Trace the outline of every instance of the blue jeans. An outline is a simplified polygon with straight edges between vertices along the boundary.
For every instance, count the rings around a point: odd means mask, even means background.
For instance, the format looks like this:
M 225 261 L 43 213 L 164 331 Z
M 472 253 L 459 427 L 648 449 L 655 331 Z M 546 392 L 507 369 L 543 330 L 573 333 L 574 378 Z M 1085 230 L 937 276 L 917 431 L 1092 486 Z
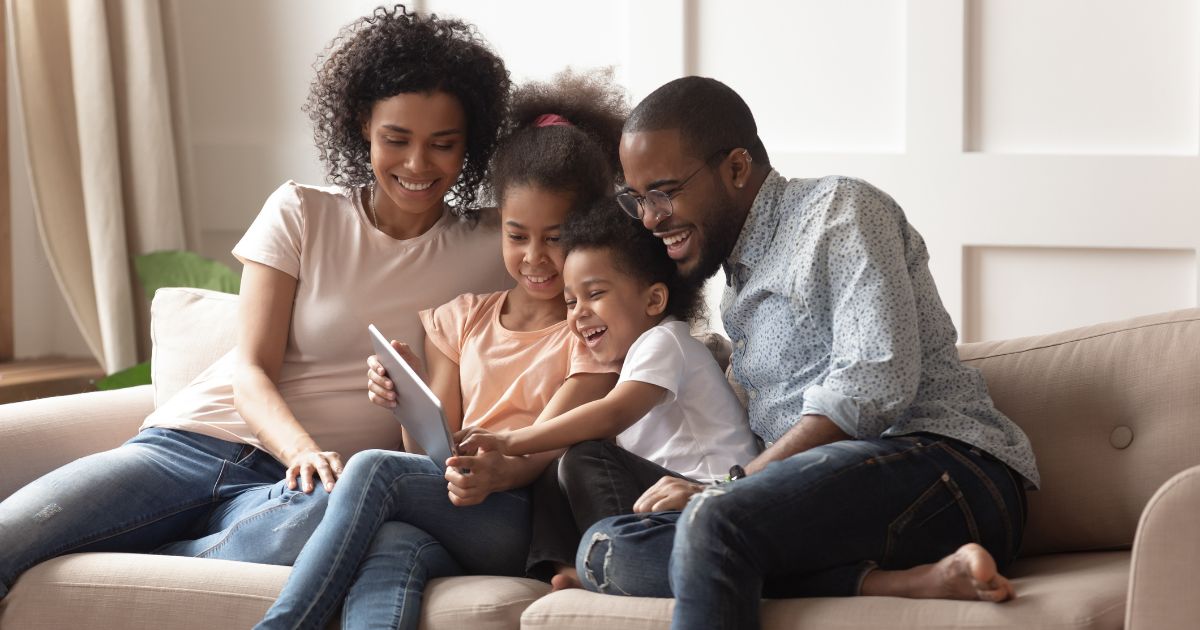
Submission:
M 577 568 L 585 588 L 604 593 L 676 598 L 672 628 L 758 628 L 760 597 L 856 596 L 863 578 L 872 568 L 901 569 L 938 561 L 969 541 L 984 545 L 1002 569 L 1017 556 L 1025 522 L 1024 482 L 1003 463 L 966 445 L 936 436 L 918 435 L 873 440 L 849 440 L 822 446 L 771 464 L 756 475 L 696 494 L 683 511 L 623 516 L 602 520 L 586 532 L 577 559 Z
M 22 572 L 40 562 L 66 553 L 97 551 L 144 552 L 290 565 L 325 512 L 326 496 L 320 486 L 310 495 L 286 489 L 283 480 L 284 466 L 264 452 L 250 446 L 183 431 L 154 428 L 144 430 L 119 448 L 85 457 L 46 474 L 0 502 L 0 598 L 4 597 Z
M 495 493 L 476 506 L 456 507 L 449 500 L 443 470 L 426 456 L 370 449 L 350 458 L 331 496 L 326 515 L 298 558 L 280 596 L 256 628 L 323 628 L 345 598 L 342 628 L 418 628 L 425 583 L 432 578 L 464 574 L 522 575 L 529 544 L 530 512 L 528 493 L 524 489 Z

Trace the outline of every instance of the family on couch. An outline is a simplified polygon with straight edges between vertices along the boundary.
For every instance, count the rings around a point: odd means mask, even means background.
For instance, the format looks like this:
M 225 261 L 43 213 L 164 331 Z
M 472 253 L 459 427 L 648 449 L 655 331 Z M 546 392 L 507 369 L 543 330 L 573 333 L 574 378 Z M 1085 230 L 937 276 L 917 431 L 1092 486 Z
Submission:
M 139 434 L 117 449 L 83 458 L 38 479 L 0 503 L 0 599 L 25 569 L 53 556 L 82 551 L 137 551 L 296 566 L 261 627 L 322 627 L 341 605 L 345 627 L 417 627 L 424 584 L 434 577 L 470 573 L 535 576 L 612 595 L 675 597 L 674 628 L 757 627 L 760 597 L 882 595 L 1003 601 L 1016 595 L 1001 572 L 1019 551 L 1026 513 L 1025 492 L 1040 482 L 1029 441 L 993 404 L 980 374 L 957 360 L 955 330 L 933 284 L 924 243 L 892 198 L 862 181 L 841 177 L 787 180 L 773 169 L 746 102 L 720 81 L 690 76 L 666 83 L 626 113 L 623 94 L 602 75 L 565 74 L 513 90 L 503 63 L 468 23 L 382 8 L 346 27 L 326 52 L 305 105 L 330 185 L 285 184 L 273 193 L 233 253 L 244 263 L 237 347 L 147 418 Z M 438 463 L 417 452 L 393 418 L 394 388 L 377 361 L 368 361 L 370 406 L 362 404 L 367 322 L 391 335 L 443 403 L 462 454 Z M 723 267 L 728 279 L 720 316 L 733 345 L 731 379 L 747 393 L 743 409 L 707 351 L 687 334 L 700 285 Z M 481 209 L 484 189 L 500 210 Z

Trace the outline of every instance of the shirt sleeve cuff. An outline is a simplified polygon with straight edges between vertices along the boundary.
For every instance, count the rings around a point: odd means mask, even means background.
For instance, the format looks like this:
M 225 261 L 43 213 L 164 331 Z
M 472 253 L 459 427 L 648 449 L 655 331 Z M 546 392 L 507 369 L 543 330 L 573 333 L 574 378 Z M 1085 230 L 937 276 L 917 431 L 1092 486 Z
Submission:
M 802 410 L 802 415 L 821 415 L 828 418 L 845 433 L 852 437 L 857 437 L 857 427 L 859 423 L 860 410 L 857 401 L 850 397 L 841 394 L 821 385 L 814 385 L 806 389 L 803 396 L 804 400 Z

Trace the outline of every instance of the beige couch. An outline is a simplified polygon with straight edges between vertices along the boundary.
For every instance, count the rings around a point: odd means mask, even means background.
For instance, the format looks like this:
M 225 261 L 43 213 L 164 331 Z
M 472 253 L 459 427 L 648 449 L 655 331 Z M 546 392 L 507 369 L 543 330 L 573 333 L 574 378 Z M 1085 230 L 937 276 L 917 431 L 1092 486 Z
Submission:
M 1010 571 L 1020 598 L 1007 604 L 879 598 L 778 600 L 764 602 L 765 628 L 1134 628 L 1144 630 L 1200 627 L 1200 599 L 1191 590 L 1200 555 L 1200 310 L 1192 309 L 1099 325 L 1040 337 L 964 345 L 960 352 L 966 362 L 983 370 L 997 405 L 1026 430 L 1035 447 L 1044 482 L 1042 491 L 1030 494 L 1030 517 L 1022 558 Z M 23 575 L 0 606 L 0 628 L 247 628 L 263 614 L 286 578 L 288 568 L 223 561 L 106 553 L 69 555 L 40 564 Z M 145 414 L 231 345 L 234 298 L 197 290 L 162 290 L 153 305 L 156 386 L 64 397 L 0 406 L 0 498 L 54 467 L 86 454 L 118 445 L 134 433 Z M 672 600 L 621 598 L 577 591 L 548 594 L 548 587 L 532 580 L 481 576 L 435 580 L 427 590 L 424 628 L 562 628 L 607 630 L 667 627 Z

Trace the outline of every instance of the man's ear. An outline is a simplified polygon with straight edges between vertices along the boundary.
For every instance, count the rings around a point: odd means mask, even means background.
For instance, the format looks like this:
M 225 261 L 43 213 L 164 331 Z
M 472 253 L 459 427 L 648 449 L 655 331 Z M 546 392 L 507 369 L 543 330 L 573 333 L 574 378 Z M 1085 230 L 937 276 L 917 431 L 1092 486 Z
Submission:
M 748 184 L 751 174 L 753 159 L 746 148 L 734 148 L 729 157 L 731 173 L 731 182 L 736 189 L 742 189 Z
M 661 316 L 666 310 L 668 303 L 669 295 L 669 291 L 666 285 L 660 281 L 649 286 L 646 290 L 647 303 L 646 312 L 648 316 L 654 317 Z

